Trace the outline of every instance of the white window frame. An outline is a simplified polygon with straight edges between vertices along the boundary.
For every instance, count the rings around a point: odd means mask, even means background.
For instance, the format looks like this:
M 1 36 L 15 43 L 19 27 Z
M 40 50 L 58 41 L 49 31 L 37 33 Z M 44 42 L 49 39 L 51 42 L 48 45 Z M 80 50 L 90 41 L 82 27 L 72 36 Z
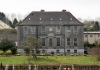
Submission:
M 59 34 L 61 33 L 61 26 L 56 26 L 56 33 Z
M 68 42 L 68 38 L 66 38 L 66 47 L 67 46 L 71 46 L 71 42 L 71 38 L 70 37 Z M 67 44 L 69 42 L 70 44 L 70 45 Z
M 26 26 L 24 26 L 23 29 L 24 34 L 28 34 L 28 27 Z
M 73 46 L 77 47 L 78 46 L 78 40 L 77 38 L 74 38 L 73 37 Z M 77 40 L 76 42 L 74 39 L 75 39 Z M 77 43 L 77 45 L 74 44 Z
M 90 37 L 93 37 L 92 33 L 91 35 L 90 33 Z
M 35 34 L 35 26 L 31 26 L 31 34 Z
M 98 37 L 100 37 L 100 34 L 98 34 Z
M 67 26 L 67 27 L 66 30 L 67 28 L 67 33 L 71 33 L 71 26 Z
M 60 42 L 60 38 L 56 38 L 57 44 L 57 46 L 60 46 L 61 45 Z M 59 40 L 58 41 L 58 39 L 59 39 Z M 60 45 L 58 45 L 58 44 L 59 44 Z
M 44 38 L 40 39 L 42 40 L 42 47 L 43 46 L 45 46 L 45 42 L 46 42 L 45 38 Z M 44 42 L 44 45 L 43 44 Z M 44 41 L 43 40 L 44 39 Z
M 41 26 L 41 34 L 45 34 L 45 26 Z M 43 30 L 43 28 L 44 28 L 44 29 Z
M 75 25 L 73 29 L 75 35 L 76 34 L 78 33 L 78 27 L 76 26 Z

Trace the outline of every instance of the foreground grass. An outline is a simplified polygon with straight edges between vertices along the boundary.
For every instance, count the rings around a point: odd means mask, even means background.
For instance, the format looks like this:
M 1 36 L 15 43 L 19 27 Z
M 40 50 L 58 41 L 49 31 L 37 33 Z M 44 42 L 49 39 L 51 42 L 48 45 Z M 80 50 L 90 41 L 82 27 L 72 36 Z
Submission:
M 33 58 L 30 59 L 31 64 L 44 65 L 50 65 L 65 64 L 77 64 L 88 65 L 92 65 L 97 64 L 95 65 L 100 65 L 100 62 L 96 60 L 96 58 L 91 56 L 91 55 L 86 56 L 80 55 L 82 56 L 74 56 L 68 55 L 66 56 L 38 56 L 38 58 L 37 59 Z M 29 64 L 29 56 L 12 56 L 6 57 L 0 56 L 0 63 L 4 64 L 4 65 L 8 64 L 12 65 L 13 64 L 17 65 L 22 64 L 20 65 Z

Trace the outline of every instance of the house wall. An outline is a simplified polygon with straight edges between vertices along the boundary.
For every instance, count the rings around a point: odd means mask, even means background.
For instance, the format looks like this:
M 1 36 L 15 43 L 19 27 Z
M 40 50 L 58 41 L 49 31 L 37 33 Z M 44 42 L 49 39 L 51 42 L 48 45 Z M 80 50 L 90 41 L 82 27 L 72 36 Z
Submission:
M 95 43 L 97 41 L 99 44 L 100 42 L 100 36 L 97 35 L 100 35 L 100 33 L 84 33 L 84 42 L 87 41 L 91 44 Z M 86 36 L 87 34 L 87 38 Z M 92 38 L 91 36 L 92 34 Z
M 66 49 L 67 50 L 68 49 L 74 49 L 72 50 L 76 49 L 80 49 L 77 51 L 85 53 L 83 52 L 84 49 L 82 48 L 84 48 L 83 43 L 84 39 L 83 30 L 83 26 L 77 26 L 78 28 L 78 33 L 76 34 L 73 33 L 73 27 L 75 26 L 71 26 L 71 32 L 69 35 L 66 30 L 67 30 L 66 27 L 68 26 L 61 26 L 61 33 L 59 34 L 56 33 L 56 26 L 51 26 L 47 25 L 49 26 L 45 26 L 45 34 L 41 34 L 41 26 L 38 26 L 38 32 L 36 28 L 36 32 L 37 32 L 39 33 L 32 34 L 31 35 L 30 29 L 31 31 L 30 26 L 26 26 L 28 27 L 28 34 L 24 34 L 23 31 L 23 27 L 25 26 L 18 26 L 18 48 L 21 49 L 22 47 L 20 45 L 22 41 L 26 40 L 26 38 L 30 35 L 36 36 L 37 38 L 37 34 L 38 34 L 38 38 L 40 39 L 45 38 L 46 39 L 45 44 L 45 46 L 40 49 L 48 49 L 48 52 L 51 53 L 49 51 L 52 51 L 49 49 L 54 49 L 56 51 L 58 49 L 62 52 L 66 52 L 67 53 Z M 71 46 L 67 46 L 66 44 L 66 40 L 67 38 L 71 38 Z M 78 46 L 73 46 L 73 39 L 76 38 L 77 38 L 78 42 L 77 40 Z M 60 38 L 60 43 L 61 45 L 60 46 L 56 46 L 57 42 L 56 43 L 56 38 Z M 49 41 L 50 37 L 52 39 L 53 43 L 52 47 L 49 46 Z M 54 29 L 51 31 L 49 31 L 49 27 L 52 27 Z M 83 50 L 79 50 L 82 49 L 83 49 Z M 64 49 L 65 47 L 65 50 Z

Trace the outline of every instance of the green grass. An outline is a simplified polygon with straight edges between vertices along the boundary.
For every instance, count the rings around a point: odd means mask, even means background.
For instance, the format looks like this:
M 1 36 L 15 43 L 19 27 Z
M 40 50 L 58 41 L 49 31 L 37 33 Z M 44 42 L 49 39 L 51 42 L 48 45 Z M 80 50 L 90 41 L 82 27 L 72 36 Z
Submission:
M 91 65 L 96 64 L 100 64 L 100 62 L 97 61 L 96 58 L 91 56 L 91 55 L 86 56 L 80 55 L 82 56 L 74 56 L 69 55 L 65 56 L 37 56 L 38 58 L 37 59 L 33 58 L 30 59 L 30 61 L 32 64 L 43 65 L 51 65 L 64 64 L 77 64 L 88 65 L 86 64 Z M 28 64 L 29 62 L 28 58 L 29 60 L 29 56 L 11 56 L 7 57 L 3 56 L 0 56 L 0 63 L 3 62 L 1 63 L 5 65 L 8 64 L 12 64 L 10 65 L 15 64 L 15 65 L 22 64 L 23 65 L 24 64 Z

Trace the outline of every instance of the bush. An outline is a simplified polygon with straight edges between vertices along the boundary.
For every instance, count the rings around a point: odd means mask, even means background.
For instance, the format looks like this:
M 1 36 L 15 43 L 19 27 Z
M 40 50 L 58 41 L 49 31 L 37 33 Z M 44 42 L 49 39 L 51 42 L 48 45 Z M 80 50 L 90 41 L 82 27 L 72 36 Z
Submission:
M 11 52 L 14 56 L 17 52 L 17 48 L 13 47 L 11 50 Z
M 2 53 L 4 52 L 0 50 L 0 55 L 4 54 Z
M 26 54 L 29 54 L 30 52 L 30 48 L 29 47 L 25 47 L 24 50 Z
M 11 55 L 11 50 L 9 50 L 5 52 L 4 55 L 8 56 Z

